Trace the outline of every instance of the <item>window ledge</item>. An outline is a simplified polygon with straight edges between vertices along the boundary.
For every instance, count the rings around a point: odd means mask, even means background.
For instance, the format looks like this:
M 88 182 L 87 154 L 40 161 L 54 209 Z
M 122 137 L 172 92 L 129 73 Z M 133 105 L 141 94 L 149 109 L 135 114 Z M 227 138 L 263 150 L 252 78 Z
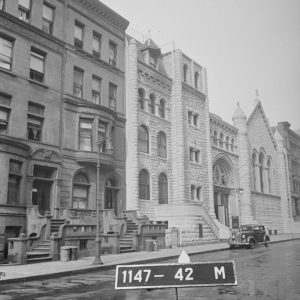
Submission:
M 36 81 L 29 78 L 28 77 L 28 81 L 33 84 L 35 84 L 44 88 L 47 89 L 49 88 L 49 86 L 41 82 Z
M 0 71 L 9 75 L 13 77 L 17 77 L 17 74 L 11 71 L 12 70 L 3 69 L 5 68 L 0 68 Z

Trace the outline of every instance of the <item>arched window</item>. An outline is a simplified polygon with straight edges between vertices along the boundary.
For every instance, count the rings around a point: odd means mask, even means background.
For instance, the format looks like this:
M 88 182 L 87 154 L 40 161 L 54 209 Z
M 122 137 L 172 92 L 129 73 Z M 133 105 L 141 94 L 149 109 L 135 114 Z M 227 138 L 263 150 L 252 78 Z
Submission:
M 167 156 L 166 145 L 166 137 L 164 133 L 163 132 L 159 132 L 157 138 L 157 152 L 158 156 L 166 158 L 165 157 Z
M 218 135 L 217 131 L 214 131 L 213 140 L 213 144 L 217 146 L 217 142 L 218 140 L 217 135 Z
M 139 88 L 138 91 L 138 97 L 139 105 L 140 109 L 144 110 L 144 97 L 145 93 L 143 89 L 141 88 Z
M 229 138 L 227 135 L 226 140 L 226 150 L 229 150 Z
M 156 103 L 155 99 L 155 95 L 152 93 L 151 92 L 149 99 L 150 97 L 148 107 L 150 113 L 155 114 L 155 101 Z
M 264 171 L 263 173 L 264 167 L 264 154 L 261 152 L 259 155 L 259 169 L 260 185 L 260 190 L 263 194 L 264 190 L 264 181 L 263 183 L 264 179 L 263 180 Z
M 167 204 L 168 202 L 168 183 L 167 176 L 163 173 L 162 172 L 159 176 L 158 181 L 158 192 L 159 204 Z
M 223 148 L 224 138 L 224 134 L 222 133 L 220 133 L 219 145 L 222 149 Z
M 235 142 L 234 139 L 231 139 L 231 150 L 232 152 L 236 151 L 234 150 L 235 146 Z
M 149 153 L 149 139 L 148 130 L 145 126 L 141 125 L 138 130 L 138 149 L 140 152 Z
M 144 169 L 142 169 L 139 174 L 139 198 L 142 199 L 150 200 L 150 190 L 149 175 L 148 171 Z
M 163 118 L 165 118 L 165 100 L 163 99 L 161 99 L 159 105 L 159 116 Z
M 198 89 L 199 83 L 198 85 L 199 79 L 199 73 L 197 72 L 195 72 L 194 77 L 195 85 L 195 89 Z
M 252 155 L 252 169 L 253 185 L 253 190 L 255 191 L 257 190 L 256 183 L 256 155 L 254 152 Z
M 88 178 L 85 173 L 81 172 L 76 175 L 75 176 L 73 180 L 73 189 L 72 204 L 72 208 L 81 209 L 87 209 L 88 205 L 88 197 L 89 193 L 90 185 Z
M 186 84 L 187 82 L 188 68 L 189 67 L 185 64 L 184 63 L 183 70 L 183 80 Z
M 267 169 L 268 185 L 269 191 L 268 191 L 271 195 L 272 189 L 272 182 L 271 173 L 272 175 L 271 171 L 272 173 L 271 164 L 271 158 L 268 158 L 267 165 Z

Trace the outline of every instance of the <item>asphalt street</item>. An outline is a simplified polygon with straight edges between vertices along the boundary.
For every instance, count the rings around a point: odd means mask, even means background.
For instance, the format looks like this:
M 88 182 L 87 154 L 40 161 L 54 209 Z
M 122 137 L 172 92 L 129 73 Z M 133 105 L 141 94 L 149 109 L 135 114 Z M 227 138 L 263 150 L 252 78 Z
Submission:
M 235 260 L 238 284 L 237 286 L 199 287 L 187 288 L 178 288 L 178 299 L 269 299 L 275 299 L 279 300 L 288 299 L 300 299 L 300 240 L 272 244 L 267 248 L 260 246 L 253 249 L 242 249 L 228 250 L 191 256 L 191 262 L 224 261 Z M 110 270 L 93 272 L 86 274 L 76 275 L 44 280 L 10 284 L 1 287 L 0 294 L 0 300 L 13 299 L 38 299 L 43 300 L 54 299 L 99 299 L 104 300 L 108 299 L 119 300 L 158 299 L 176 299 L 175 288 L 159 289 L 150 291 L 144 290 L 114 290 L 115 273 L 115 269 Z M 161 263 L 177 262 L 176 259 L 162 261 Z

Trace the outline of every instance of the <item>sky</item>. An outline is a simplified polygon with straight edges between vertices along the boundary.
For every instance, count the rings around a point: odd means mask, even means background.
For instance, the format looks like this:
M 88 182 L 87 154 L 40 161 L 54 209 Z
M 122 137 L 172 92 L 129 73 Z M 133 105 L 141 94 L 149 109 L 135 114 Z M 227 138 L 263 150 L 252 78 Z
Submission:
M 150 0 L 100 0 L 130 22 L 127 33 L 142 41 L 150 37 L 161 49 L 163 53 L 171 50 L 174 46 L 208 70 L 208 92 L 210 104 L 210 112 L 217 114 L 227 122 L 232 123 L 232 116 L 238 102 L 248 117 L 254 108 L 257 92 L 271 126 L 275 126 L 278 122 L 287 121 L 291 124 L 291 129 L 295 130 L 300 129 L 300 0 Z

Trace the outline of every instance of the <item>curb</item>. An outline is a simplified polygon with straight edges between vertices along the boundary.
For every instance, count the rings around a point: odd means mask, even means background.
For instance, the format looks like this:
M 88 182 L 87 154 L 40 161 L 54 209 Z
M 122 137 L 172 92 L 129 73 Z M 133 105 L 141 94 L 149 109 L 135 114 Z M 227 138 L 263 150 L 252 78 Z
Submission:
M 0 288 L 2 284 L 19 283 L 24 283 L 30 281 L 38 280 L 43 279 L 49 279 L 57 277 L 67 276 L 77 274 L 84 274 L 101 270 L 105 270 L 114 269 L 117 265 L 134 264 L 142 264 L 154 262 L 158 262 L 163 260 L 177 258 L 179 255 L 170 255 L 168 256 L 160 257 L 147 259 L 143 259 L 136 261 L 132 256 L 132 262 L 130 261 L 118 264 L 110 263 L 112 264 L 94 266 L 90 265 L 86 268 L 74 270 L 63 271 L 59 271 L 54 273 L 38 275 L 34 275 L 26 277 L 22 277 L 7 279 L 0 279 Z M 189 256 L 197 255 L 201 253 L 205 254 L 206 253 L 212 253 L 230 249 L 226 246 L 221 248 L 201 251 L 196 251 L 192 253 L 189 253 Z M 300 237 L 296 238 L 291 238 L 283 240 L 271 241 L 270 240 L 270 244 L 272 244 L 291 241 L 300 239 Z

